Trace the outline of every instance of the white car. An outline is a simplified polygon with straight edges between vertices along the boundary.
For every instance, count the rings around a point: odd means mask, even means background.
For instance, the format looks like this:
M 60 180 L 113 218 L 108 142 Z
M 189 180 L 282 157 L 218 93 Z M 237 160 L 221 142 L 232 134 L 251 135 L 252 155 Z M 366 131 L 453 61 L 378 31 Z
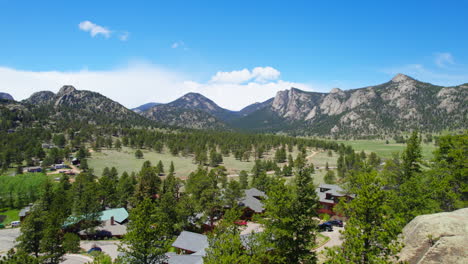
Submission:
M 19 227 L 20 225 L 20 221 L 12 221 L 11 224 L 12 227 Z

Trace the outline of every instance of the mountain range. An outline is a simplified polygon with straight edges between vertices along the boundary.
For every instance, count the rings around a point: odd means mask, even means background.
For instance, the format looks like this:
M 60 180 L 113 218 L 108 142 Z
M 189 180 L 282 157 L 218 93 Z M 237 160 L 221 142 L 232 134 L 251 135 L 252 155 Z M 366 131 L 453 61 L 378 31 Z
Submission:
M 211 100 L 198 93 L 189 93 L 168 104 L 149 103 L 131 110 L 96 92 L 76 90 L 73 86 L 63 86 L 57 94 L 47 91 L 37 92 L 27 99 L 20 102 L 8 101 L 4 104 L 26 107 L 31 111 L 41 109 L 42 113 L 46 112 L 50 119 L 57 121 L 65 119 L 94 124 L 106 124 L 117 123 L 129 126 L 171 126 L 198 129 L 237 130 L 252 132 L 268 132 L 273 133 L 282 132 L 300 135 L 323 135 L 346 136 L 391 135 L 414 129 L 418 129 L 424 132 L 438 132 L 444 130 L 466 129 L 468 113 L 468 84 L 446 87 L 424 83 L 402 74 L 398 74 L 387 83 L 350 90 L 333 89 L 328 93 L 303 91 L 296 88 L 280 91 L 271 99 L 250 105 L 239 111 L 232 111 L 221 107 Z
M 239 111 L 231 111 L 220 107 L 214 102 L 200 94 L 190 93 L 170 103 L 157 105 L 140 114 L 146 117 L 162 123 L 193 128 L 205 128 L 228 127 L 247 131 L 260 132 L 290 132 L 309 135 L 366 135 L 393 134 L 414 129 L 429 132 L 435 132 L 447 129 L 461 129 L 466 128 L 468 111 L 468 84 L 449 87 L 443 87 L 421 82 L 403 74 L 398 74 L 388 82 L 378 85 L 344 91 L 337 88 L 332 89 L 329 93 L 309 92 L 300 90 L 296 88 L 278 92 L 276 96 L 264 102 L 252 104 Z M 176 112 L 184 113 L 175 120 Z

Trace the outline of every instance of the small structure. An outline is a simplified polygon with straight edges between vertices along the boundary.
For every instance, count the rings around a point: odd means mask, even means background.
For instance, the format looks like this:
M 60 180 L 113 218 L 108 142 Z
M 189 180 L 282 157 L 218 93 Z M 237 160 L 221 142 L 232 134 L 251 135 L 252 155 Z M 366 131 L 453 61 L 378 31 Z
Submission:
M 179 254 L 191 255 L 204 256 L 205 254 L 205 249 L 209 246 L 208 239 L 205 235 L 187 231 L 182 231 L 180 235 L 177 238 L 172 245 L 173 247 L 177 248 Z
M 263 205 L 262 200 L 268 198 L 268 197 L 264 192 L 259 190 L 255 188 L 250 188 L 252 189 L 245 190 L 245 192 L 244 196 L 240 202 L 239 205 L 244 207 L 244 212 L 242 216 L 243 219 L 251 219 L 253 215 L 257 213 L 258 214 L 263 213 L 265 209 Z
M 32 208 L 32 205 L 29 205 L 20 210 L 19 215 L 19 216 L 21 223 L 30 212 Z
M 102 211 L 100 218 L 101 225 L 95 228 L 93 233 L 87 233 L 86 230 L 80 230 L 79 235 L 83 238 L 98 238 L 115 237 L 119 238 L 123 236 L 127 233 L 127 228 L 126 224 L 128 220 L 129 215 L 125 208 L 116 208 L 112 209 Z
M 69 167 L 67 165 L 62 163 L 63 164 L 54 164 L 52 167 L 56 170 L 61 169 L 65 169 Z
M 55 145 L 54 144 L 44 143 L 42 144 L 42 148 L 49 149 L 55 148 Z
M 333 208 L 339 203 L 340 199 L 344 197 L 347 201 L 352 200 L 355 196 L 355 194 L 350 194 L 343 190 L 340 186 L 331 184 L 320 184 L 318 188 L 316 188 L 316 192 L 319 198 L 319 202 L 321 206 L 319 207 L 318 212 L 320 214 L 326 213 L 332 216 L 335 215 Z

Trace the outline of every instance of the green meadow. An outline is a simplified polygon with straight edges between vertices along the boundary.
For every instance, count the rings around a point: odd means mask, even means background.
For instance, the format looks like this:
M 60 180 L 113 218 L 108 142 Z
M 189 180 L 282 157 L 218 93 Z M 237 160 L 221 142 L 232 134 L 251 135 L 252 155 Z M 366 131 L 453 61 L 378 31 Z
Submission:
M 401 153 L 407 145 L 405 144 L 401 144 L 391 141 L 387 145 L 385 140 L 338 140 L 337 142 L 352 146 L 356 151 L 361 151 L 363 150 L 367 153 L 374 152 L 378 155 L 383 158 L 391 158 L 393 153 L 397 152 Z M 437 147 L 432 143 L 427 144 L 421 143 L 423 158 L 427 160 L 431 159 L 433 156 L 433 152 Z

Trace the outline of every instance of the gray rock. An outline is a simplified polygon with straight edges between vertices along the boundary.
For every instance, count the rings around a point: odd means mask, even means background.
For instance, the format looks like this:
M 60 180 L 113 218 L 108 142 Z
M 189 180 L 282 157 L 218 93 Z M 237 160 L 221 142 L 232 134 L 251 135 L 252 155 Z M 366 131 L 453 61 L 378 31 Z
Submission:
M 468 242 L 468 207 L 457 211 L 418 216 L 414 219 L 403 229 L 402 236 L 402 241 L 405 245 L 400 254 L 401 260 L 409 262 L 411 264 L 415 263 L 424 264 L 446 263 L 457 264 L 468 263 L 468 252 L 467 248 Z

